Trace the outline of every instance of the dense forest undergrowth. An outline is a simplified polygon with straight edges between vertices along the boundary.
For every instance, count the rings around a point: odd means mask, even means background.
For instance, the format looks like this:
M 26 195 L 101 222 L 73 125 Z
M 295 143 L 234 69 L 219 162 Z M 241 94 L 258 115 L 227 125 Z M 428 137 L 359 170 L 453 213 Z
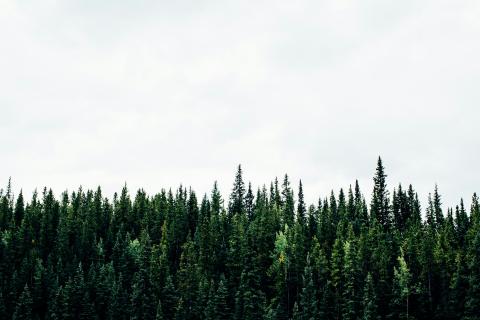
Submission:
M 254 190 L 244 183 L 239 165 L 230 198 L 224 201 L 215 183 L 210 195 L 198 198 L 194 191 L 181 187 L 150 196 L 140 189 L 132 199 L 126 188 L 109 200 L 102 195 L 101 189 L 76 191 L 56 199 L 52 191 L 45 189 L 27 202 L 20 193 L 14 197 L 10 185 L 0 193 L 0 319 L 305 319 L 334 319 L 338 320 L 369 319 L 480 319 L 480 209 L 478 197 L 473 195 L 471 208 L 465 208 L 462 200 L 456 208 L 442 210 L 441 197 L 436 187 L 423 210 L 412 186 L 388 189 L 383 164 L 378 160 L 371 203 L 367 204 L 358 184 L 319 200 L 317 204 L 307 206 L 304 200 L 302 184 L 293 189 L 287 176 L 279 183 L 276 178 L 270 186 Z

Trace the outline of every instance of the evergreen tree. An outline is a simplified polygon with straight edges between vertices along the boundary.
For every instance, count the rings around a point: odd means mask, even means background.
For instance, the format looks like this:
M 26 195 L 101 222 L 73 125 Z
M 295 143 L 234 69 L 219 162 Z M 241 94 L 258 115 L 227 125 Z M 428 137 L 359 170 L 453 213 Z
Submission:
M 316 288 L 314 284 L 313 276 L 313 272 L 311 264 L 310 258 L 311 257 L 307 256 L 307 265 L 306 265 L 303 277 L 303 287 L 300 298 L 301 319 L 309 320 L 313 320 L 318 317 L 317 298 L 317 292 Z
M 398 269 L 396 266 L 394 270 L 393 289 L 392 310 L 395 314 L 395 318 L 397 317 L 400 319 L 409 319 L 409 298 L 411 289 L 410 288 L 411 276 L 410 271 L 406 263 L 402 251 L 402 255 L 398 257 Z
M 24 216 L 25 212 L 24 204 L 24 200 L 22 190 L 21 190 L 17 198 L 14 213 L 15 226 L 19 227 Z
M 162 306 L 160 299 L 157 304 L 155 319 L 156 320 L 163 320 L 165 319 L 163 315 Z
M 298 198 L 297 215 L 297 219 L 301 225 L 305 225 L 306 217 L 305 219 L 306 213 L 306 207 L 304 199 L 304 196 L 302 182 L 300 179 L 299 185 Z
M 230 196 L 229 209 L 229 217 L 231 218 L 233 215 L 245 213 L 245 185 L 243 181 L 241 164 L 239 165 L 237 171 L 232 191 Z
M 466 296 L 465 309 L 465 315 L 464 319 L 472 320 L 476 320 L 480 319 L 480 252 L 480 232 L 477 232 L 473 241 L 470 248 L 468 266 L 469 270 L 468 281 L 468 288 Z
M 0 318 L 2 319 L 6 319 L 7 317 L 7 311 L 3 295 L 2 291 L 0 289 Z
M 178 301 L 175 288 L 172 279 L 170 275 L 168 275 L 162 292 L 162 296 L 161 300 L 162 302 L 162 308 L 163 314 L 166 319 L 173 319 L 175 315 L 176 311 L 176 308 Z
M 282 186 L 282 201 L 281 201 L 283 205 L 283 223 L 289 225 L 289 226 L 293 226 L 294 218 L 294 204 L 293 193 L 290 187 L 290 183 L 288 177 L 288 175 L 285 175 L 284 180 Z
M 466 212 L 464 206 L 463 199 L 461 199 L 460 204 L 461 205 L 456 207 L 455 218 L 455 223 L 457 236 L 457 240 L 459 244 L 462 248 L 465 244 L 465 238 L 467 234 L 467 230 L 469 229 L 469 220 Z
M 32 304 L 33 304 L 29 289 L 27 285 L 26 284 L 21 295 L 18 300 L 16 307 L 15 312 L 12 319 L 17 320 L 24 320 L 22 319 L 28 320 L 32 319 Z
M 228 293 L 227 288 L 225 284 L 225 278 L 222 276 L 219 282 L 217 290 L 213 298 L 213 320 L 218 320 L 229 319 L 230 311 L 227 299 L 228 299 Z
M 468 288 L 468 284 L 469 280 L 467 268 L 465 263 L 464 258 L 461 253 L 457 253 L 456 260 L 456 269 L 453 275 L 452 280 L 450 285 L 449 304 L 449 309 L 451 314 L 455 316 L 463 315 L 465 310 L 466 290 L 464 289 Z
M 365 283 L 363 294 L 363 307 L 362 320 L 377 320 L 379 319 L 377 303 L 377 299 L 374 286 L 372 275 L 368 273 Z
M 251 221 L 254 219 L 254 197 L 252 189 L 251 183 L 249 183 L 247 192 L 245 198 L 245 208 L 248 219 Z
M 334 289 L 334 293 L 335 303 L 334 305 L 335 309 L 335 318 L 340 320 L 341 312 L 341 307 L 343 304 L 342 294 L 343 290 L 343 278 L 342 274 L 344 261 L 344 247 L 343 242 L 339 237 L 335 241 L 333 248 L 331 260 L 331 277 L 332 285 Z
M 433 198 L 433 206 L 435 217 L 436 224 L 440 227 L 442 227 L 444 223 L 444 218 L 441 206 L 442 205 L 441 201 L 441 197 L 438 191 L 438 187 L 436 184 L 435 187 Z
M 182 247 L 182 252 L 179 269 L 177 272 L 178 282 L 178 291 L 182 299 L 181 309 L 185 319 L 191 319 L 195 318 L 195 312 L 197 309 L 198 283 L 199 283 L 195 249 L 192 241 L 189 238 Z
M 358 314 L 357 307 L 357 301 L 358 299 L 356 289 L 356 280 L 358 276 L 357 268 L 356 263 L 356 249 L 353 242 L 347 240 L 344 245 L 344 257 L 343 270 L 344 282 L 343 295 L 342 318 L 345 320 L 354 320 Z
M 389 209 L 389 194 L 387 189 L 386 180 L 387 175 L 384 173 L 384 169 L 382 161 L 380 157 L 378 159 L 376 173 L 374 177 L 374 187 L 372 196 L 371 209 L 371 214 L 374 219 L 383 226 L 384 229 L 388 229 L 391 223 L 391 219 Z
M 274 250 L 272 254 L 272 264 L 269 269 L 269 274 L 273 281 L 275 295 L 272 304 L 272 309 L 277 318 L 282 319 L 288 319 L 290 307 L 290 301 L 288 293 L 288 288 L 287 284 L 289 264 L 290 261 L 288 243 L 287 238 L 283 231 L 277 233 Z M 287 226 L 285 231 L 288 232 L 288 228 Z
M 370 211 L 356 181 L 355 186 L 319 199 L 317 206 L 306 204 L 301 180 L 299 186 L 297 204 L 287 175 L 280 187 L 277 179 L 270 183 L 270 191 L 264 185 L 254 193 L 250 183 L 246 191 L 240 165 L 226 211 L 216 182 L 210 195 L 205 195 L 199 204 L 192 188 L 163 189 L 152 197 L 140 188 L 132 202 L 125 184 L 119 196 L 115 193 L 111 201 L 103 197 L 100 187 L 95 190 L 79 189 L 71 193 L 63 192 L 58 201 L 53 190 L 45 188 L 26 202 L 21 191 L 15 200 L 10 182 L 5 190 L 0 190 L 0 319 L 72 320 L 79 319 L 293 319 L 356 319 L 406 319 L 479 320 L 480 300 L 480 206 L 477 194 L 473 195 L 469 216 L 462 199 L 457 207 L 442 209 L 442 199 L 436 185 L 424 210 L 412 185 L 405 189 L 399 184 L 389 199 L 383 164 L 378 160 Z

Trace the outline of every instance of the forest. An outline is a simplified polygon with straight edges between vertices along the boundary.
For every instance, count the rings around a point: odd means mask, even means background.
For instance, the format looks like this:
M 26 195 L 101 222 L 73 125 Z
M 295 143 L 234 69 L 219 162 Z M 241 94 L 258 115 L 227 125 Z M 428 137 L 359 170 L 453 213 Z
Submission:
M 197 195 L 191 188 L 163 189 L 158 194 L 148 195 L 142 188 L 131 196 L 126 186 L 110 199 L 102 194 L 101 188 L 64 193 L 58 198 L 50 188 L 25 199 L 20 191 L 15 197 L 10 182 L 0 195 L 0 319 L 237 319 L 333 319 L 337 320 L 404 319 L 480 319 L 480 207 L 477 195 L 473 194 L 470 208 L 466 208 L 462 199 L 455 208 L 443 208 L 441 195 L 436 185 L 422 207 L 413 185 L 388 187 L 384 165 L 379 157 L 374 175 L 374 186 L 368 204 L 357 180 L 346 190 L 333 191 L 310 206 L 305 201 L 302 183 L 293 186 L 287 175 L 257 189 L 244 181 L 242 169 L 239 165 L 229 197 L 223 197 L 215 182 L 209 195 Z

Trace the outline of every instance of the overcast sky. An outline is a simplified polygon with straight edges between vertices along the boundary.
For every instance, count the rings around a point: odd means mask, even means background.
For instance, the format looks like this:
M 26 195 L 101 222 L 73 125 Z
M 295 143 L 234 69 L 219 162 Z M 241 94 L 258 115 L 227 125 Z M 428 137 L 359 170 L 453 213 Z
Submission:
M 389 187 L 412 183 L 419 193 L 423 204 L 437 182 L 446 206 L 456 205 L 462 196 L 469 205 L 473 192 L 479 191 L 480 135 L 480 1 L 363 0 L 215 1 L 180 0 L 176 1 L 52 1 L 0 0 L 0 182 L 4 187 L 11 175 L 16 194 L 22 188 L 29 197 L 34 188 L 52 187 L 57 194 L 66 189 L 102 187 L 109 197 L 126 182 L 132 192 L 143 186 L 151 194 L 164 187 L 191 186 L 199 193 L 209 192 L 214 180 L 218 180 L 222 193 L 229 194 L 237 164 L 243 164 L 246 180 L 257 186 L 288 173 L 295 187 L 303 179 L 307 201 L 312 202 L 359 179 L 363 192 L 370 195 L 377 156 L 381 155 L 387 170 Z

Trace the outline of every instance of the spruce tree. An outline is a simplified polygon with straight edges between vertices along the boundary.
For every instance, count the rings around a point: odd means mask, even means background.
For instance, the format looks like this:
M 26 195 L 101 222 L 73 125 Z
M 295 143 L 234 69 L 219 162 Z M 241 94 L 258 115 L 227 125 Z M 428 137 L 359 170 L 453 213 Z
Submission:
M 168 275 L 162 292 L 162 298 L 161 296 L 163 316 L 167 319 L 174 319 L 176 308 L 178 302 L 178 298 L 176 292 L 172 279 L 170 275 Z
M 225 282 L 225 278 L 222 276 L 219 282 L 217 290 L 213 298 L 213 320 L 218 320 L 229 319 L 230 311 L 227 299 L 228 299 L 228 293 L 227 288 Z
M 411 292 L 411 274 L 409 269 L 406 263 L 402 252 L 401 256 L 398 257 L 398 267 L 394 267 L 393 291 L 392 310 L 399 319 L 409 319 L 409 300 Z
M 314 284 L 313 273 L 310 257 L 307 254 L 307 261 L 303 276 L 303 287 L 302 291 L 300 295 L 300 309 L 301 319 L 309 320 L 313 320 L 318 317 L 317 296 L 317 290 Z
M 7 319 L 7 310 L 4 299 L 3 294 L 3 293 L 0 289 L 0 319 Z
M 456 268 L 451 280 L 449 296 L 449 310 L 451 314 L 455 316 L 464 315 L 465 310 L 466 290 L 464 289 L 468 288 L 469 283 L 469 279 L 467 267 L 463 255 L 459 252 L 456 257 Z
M 251 183 L 249 183 L 247 192 L 245 198 L 245 208 L 247 216 L 249 221 L 252 221 L 254 218 L 254 197 L 252 189 Z
M 365 282 L 363 293 L 363 310 L 361 320 L 377 320 L 380 318 L 378 314 L 377 299 L 375 292 L 375 289 L 372 276 L 369 272 Z
M 357 313 L 357 298 L 358 300 L 356 289 L 356 280 L 358 276 L 356 261 L 357 258 L 356 253 L 356 249 L 354 243 L 350 241 L 345 241 L 343 252 L 344 250 L 343 274 L 344 280 L 343 295 L 342 318 L 345 320 L 355 320 Z
M 288 287 L 287 283 L 290 258 L 288 245 L 289 246 L 287 238 L 284 232 L 280 231 L 277 233 L 275 241 L 275 246 L 271 256 L 272 260 L 272 264 L 267 272 L 273 281 L 274 291 L 274 296 L 271 308 L 276 317 L 280 319 L 288 319 L 290 305 L 290 301 L 288 293 Z M 286 227 L 285 232 L 288 232 L 288 227 Z
M 444 221 L 444 217 L 441 206 L 442 206 L 441 197 L 438 191 L 438 187 L 436 184 L 435 187 L 433 197 L 433 206 L 435 217 L 436 224 L 440 227 L 443 227 Z
M 228 212 L 230 218 L 237 214 L 241 214 L 245 213 L 245 186 L 242 175 L 243 175 L 241 165 L 239 165 L 235 177 L 235 179 L 230 197 L 229 208 Z
M 17 198 L 17 199 L 14 212 L 14 216 L 15 226 L 19 227 L 21 224 L 21 222 L 25 213 L 24 202 L 23 193 L 21 189 L 20 192 Z
M 297 219 L 301 225 L 305 225 L 306 223 L 306 207 L 304 199 L 304 196 L 302 182 L 300 179 L 299 185 L 298 198 L 297 215 Z
M 385 230 L 390 228 L 391 221 L 389 209 L 389 194 L 387 189 L 386 180 L 387 175 L 385 174 L 384 169 L 380 156 L 378 159 L 376 171 L 374 178 L 374 187 L 372 196 L 371 209 L 371 215 Z
M 284 180 L 282 186 L 282 201 L 281 201 L 283 205 L 282 212 L 283 210 L 283 223 L 288 225 L 289 227 L 293 226 L 294 218 L 294 204 L 293 193 L 290 187 L 290 184 L 289 179 L 287 173 L 284 177 Z
M 335 313 L 335 318 L 338 319 L 340 318 L 342 309 L 343 301 L 342 297 L 343 287 L 343 276 L 344 254 L 344 248 L 343 241 L 339 238 L 337 238 L 334 244 L 331 259 L 331 278 L 332 284 L 334 291 L 335 305 L 334 303 Z
M 470 247 L 468 266 L 469 270 L 468 279 L 468 287 L 466 296 L 465 307 L 465 314 L 464 319 L 472 320 L 476 320 L 480 319 L 480 232 L 477 232 Z
M 163 314 L 161 301 L 159 300 L 157 304 L 156 311 L 155 320 L 163 320 L 165 319 Z
M 33 304 L 29 289 L 27 285 L 25 285 L 25 286 L 22 293 L 19 298 L 12 319 L 15 320 L 28 320 L 32 319 L 32 306 Z

